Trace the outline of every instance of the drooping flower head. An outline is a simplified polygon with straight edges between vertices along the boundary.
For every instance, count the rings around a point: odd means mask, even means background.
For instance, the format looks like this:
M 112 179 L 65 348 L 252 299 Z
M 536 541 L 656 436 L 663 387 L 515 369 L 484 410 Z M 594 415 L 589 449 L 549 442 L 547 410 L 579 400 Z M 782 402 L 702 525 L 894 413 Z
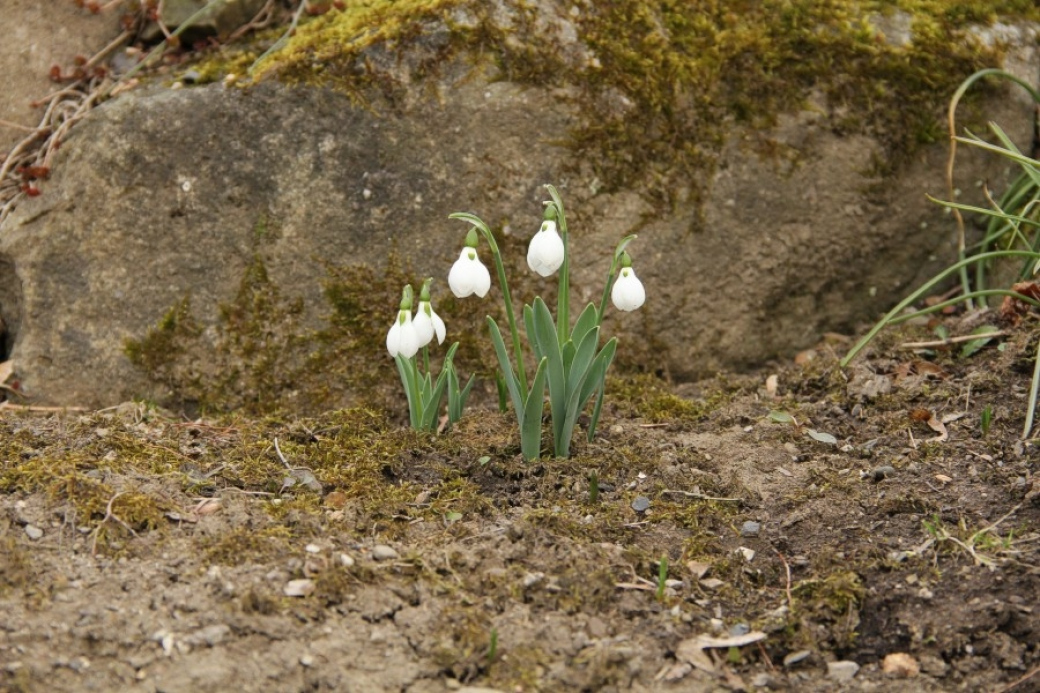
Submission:
M 480 260 L 476 248 L 478 241 L 477 229 L 471 228 L 466 238 L 466 244 L 457 260 L 451 268 L 448 279 L 450 288 L 456 297 L 463 298 L 474 294 L 482 298 L 487 294 L 490 288 L 490 273 Z
M 611 299 L 616 308 L 622 311 L 633 311 L 642 306 L 645 301 L 645 290 L 641 282 L 637 277 L 631 266 L 631 259 L 627 252 L 622 252 L 620 260 L 621 268 L 612 288 Z
M 527 259 L 529 267 L 540 275 L 546 277 L 556 272 L 563 263 L 565 255 L 565 245 L 557 229 L 555 206 L 551 205 L 547 209 L 546 214 L 539 231 L 533 236 L 528 249 Z
M 413 291 L 410 285 L 406 285 L 403 290 L 398 314 L 387 335 L 386 343 L 387 349 L 393 358 L 399 355 L 409 358 L 415 355 L 420 346 L 419 336 L 413 323 L 411 314 L 413 295 Z
M 445 338 L 446 330 L 445 324 L 432 308 L 429 287 L 433 280 L 429 277 L 424 283 L 420 292 L 419 302 L 413 324 L 418 337 L 420 348 L 429 344 L 436 334 L 438 344 L 442 344 Z

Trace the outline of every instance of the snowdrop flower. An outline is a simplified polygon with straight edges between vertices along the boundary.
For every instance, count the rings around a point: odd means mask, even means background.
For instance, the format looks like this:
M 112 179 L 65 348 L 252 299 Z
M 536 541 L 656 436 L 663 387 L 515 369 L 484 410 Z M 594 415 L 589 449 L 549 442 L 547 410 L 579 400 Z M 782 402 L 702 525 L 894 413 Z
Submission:
M 432 281 L 432 277 L 424 283 L 420 295 L 419 305 L 414 319 L 413 324 L 419 340 L 419 346 L 423 347 L 429 344 L 436 334 L 438 344 L 442 344 L 445 338 L 446 330 L 445 324 L 432 308 L 429 291 L 429 286 Z
M 475 229 L 471 229 L 466 240 L 466 246 L 462 251 L 459 258 L 451 268 L 448 279 L 450 288 L 456 297 L 463 298 L 474 294 L 482 298 L 487 294 L 490 288 L 490 275 L 488 270 L 479 259 L 476 249 L 478 239 Z
M 388 332 L 386 342 L 387 350 L 393 358 L 399 355 L 409 358 L 415 355 L 420 346 L 420 338 L 412 319 L 411 313 L 412 299 L 412 290 L 410 285 L 405 287 L 397 318 Z
M 616 308 L 622 311 L 632 311 L 638 309 L 645 301 L 645 290 L 641 282 L 637 277 L 631 266 L 631 260 L 627 253 L 622 253 L 621 263 L 622 267 L 612 289 L 611 294 L 612 301 Z
M 554 220 L 548 219 L 542 222 L 540 230 L 533 237 L 530 243 L 527 258 L 529 267 L 540 275 L 546 277 L 557 271 L 563 263 L 565 254 L 564 243 L 557 230 L 557 225 Z

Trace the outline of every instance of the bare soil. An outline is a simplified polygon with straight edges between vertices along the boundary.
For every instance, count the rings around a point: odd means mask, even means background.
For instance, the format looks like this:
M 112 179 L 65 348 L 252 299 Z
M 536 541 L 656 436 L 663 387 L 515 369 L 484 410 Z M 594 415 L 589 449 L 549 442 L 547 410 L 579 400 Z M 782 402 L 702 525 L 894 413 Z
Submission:
M 680 387 L 646 375 L 614 381 L 598 436 L 569 459 L 523 463 L 509 416 L 488 405 L 471 409 L 459 428 L 435 437 L 405 430 L 401 411 L 347 409 L 308 419 L 220 417 L 192 421 L 139 403 L 99 412 L 43 413 L 5 409 L 0 418 L 0 691 L 39 691 L 474 691 L 1035 691 L 1040 690 L 1040 479 L 1034 442 L 1020 439 L 1037 336 L 1022 326 L 967 359 L 955 348 L 920 351 L 900 348 L 900 340 L 929 338 L 923 327 L 892 335 L 844 372 L 836 364 L 847 343 L 823 344 L 799 364 Z

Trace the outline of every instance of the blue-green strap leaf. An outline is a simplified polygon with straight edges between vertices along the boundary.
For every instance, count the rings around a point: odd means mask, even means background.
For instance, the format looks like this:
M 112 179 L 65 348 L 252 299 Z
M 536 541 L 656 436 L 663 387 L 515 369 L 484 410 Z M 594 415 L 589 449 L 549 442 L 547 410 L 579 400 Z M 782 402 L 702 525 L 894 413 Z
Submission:
M 508 354 L 500 329 L 494 319 L 489 316 L 487 320 L 494 349 L 500 365 L 500 371 L 505 381 L 520 425 L 523 426 L 524 406 L 528 393 L 522 393 L 511 363 Z
M 521 451 L 526 460 L 533 460 L 539 458 L 541 445 L 541 417 L 544 395 L 548 358 L 543 358 L 538 365 L 523 412 L 523 418 L 520 424 L 521 434 Z

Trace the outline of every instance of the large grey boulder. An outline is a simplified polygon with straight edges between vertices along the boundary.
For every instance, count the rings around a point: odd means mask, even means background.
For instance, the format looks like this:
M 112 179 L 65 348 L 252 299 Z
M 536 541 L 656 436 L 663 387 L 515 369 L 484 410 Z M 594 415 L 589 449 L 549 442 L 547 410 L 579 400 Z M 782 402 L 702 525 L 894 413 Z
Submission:
M 447 295 L 446 274 L 458 254 L 466 226 L 446 219 L 452 211 L 473 211 L 498 229 L 518 271 L 528 236 L 538 227 L 544 182 L 558 186 L 572 216 L 574 298 L 597 301 L 613 245 L 626 233 L 641 235 L 630 250 L 649 297 L 640 313 L 610 316 L 608 330 L 621 335 L 624 362 L 686 378 L 783 357 L 814 343 L 822 332 L 849 329 L 887 307 L 916 281 L 944 265 L 954 254 L 952 224 L 924 194 L 944 195 L 944 145 L 926 147 L 884 182 L 869 170 L 882 145 L 869 135 L 836 133 L 824 98 L 784 114 L 766 130 L 733 125 L 707 178 L 678 192 L 666 206 L 637 187 L 605 190 L 590 168 L 572 165 L 562 135 L 583 115 L 553 87 L 509 82 L 460 60 L 443 68 L 433 83 L 416 86 L 396 108 L 367 107 L 327 89 L 266 83 L 245 90 L 217 85 L 188 90 L 158 87 L 124 95 L 98 109 L 68 139 L 44 195 L 24 202 L 0 229 L 0 311 L 14 338 L 9 350 L 24 391 L 39 402 L 103 407 L 133 397 L 176 399 L 174 379 L 158 382 L 126 357 L 126 340 L 141 340 L 184 296 L 190 296 L 196 361 L 206 361 L 205 347 L 228 343 L 228 305 L 241 296 L 242 278 L 259 259 L 271 284 L 289 306 L 296 336 L 312 334 L 333 312 L 323 291 L 330 266 L 366 265 L 379 275 L 393 251 L 413 270 L 411 277 L 439 277 L 435 298 Z M 979 180 L 999 189 L 1010 173 L 1001 161 L 962 152 L 958 180 L 967 198 L 979 203 Z M 981 106 L 1026 147 L 1031 133 L 1029 104 L 1001 95 Z M 396 376 L 379 341 L 355 340 L 337 356 L 357 364 L 383 364 L 388 381 Z M 449 312 L 485 338 L 477 318 L 494 307 L 448 302 Z M 551 285 L 528 275 L 516 285 L 520 299 Z M 388 327 L 395 307 L 382 288 L 372 296 Z M 304 346 L 285 357 L 287 373 L 320 348 Z M 253 339 L 292 343 L 274 327 Z M 762 153 L 763 141 L 796 157 Z M 216 377 L 201 366 L 193 378 Z M 279 382 L 286 391 L 301 383 Z

